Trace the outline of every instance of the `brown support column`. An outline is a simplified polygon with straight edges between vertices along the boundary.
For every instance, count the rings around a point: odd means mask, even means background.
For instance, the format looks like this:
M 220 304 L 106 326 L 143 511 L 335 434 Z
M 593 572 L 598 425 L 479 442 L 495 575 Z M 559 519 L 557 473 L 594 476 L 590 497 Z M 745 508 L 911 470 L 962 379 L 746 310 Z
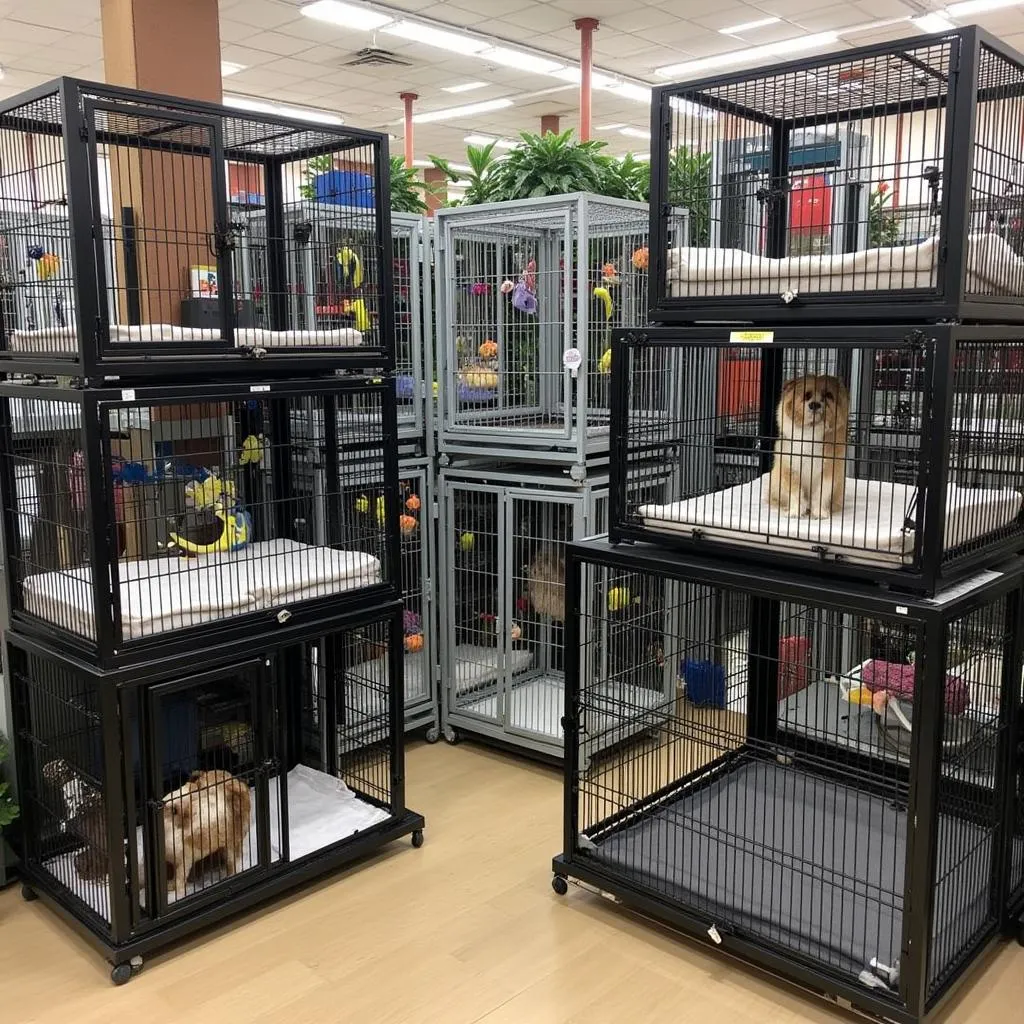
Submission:
M 414 159 L 414 138 L 413 105 L 415 100 L 419 98 L 417 93 L 404 92 L 399 95 L 404 105 L 404 158 L 406 168 L 412 168 Z
M 112 197 L 113 239 L 120 280 L 125 281 L 123 231 L 127 216 L 133 217 L 137 248 L 141 323 L 180 323 L 180 302 L 191 294 L 190 268 L 215 264 L 209 245 L 214 229 L 214 199 L 209 158 L 141 149 L 128 144 L 108 147 Z M 106 82 L 142 90 L 216 102 L 222 99 L 218 0 L 100 0 Z M 119 320 L 128 323 L 127 294 L 119 289 Z
M 558 134 L 560 129 L 560 120 L 558 115 L 550 114 L 541 116 L 541 136 L 550 133 Z
M 592 18 L 580 18 L 573 23 L 580 33 L 581 45 L 580 118 L 580 141 L 590 141 L 592 128 L 592 81 L 593 59 L 593 33 L 599 28 L 599 20 Z
M 437 168 L 426 168 L 424 172 L 424 181 L 433 188 L 426 196 L 426 201 L 428 208 L 428 216 L 432 216 L 435 210 L 441 208 L 447 200 L 447 189 L 448 179 L 444 172 Z

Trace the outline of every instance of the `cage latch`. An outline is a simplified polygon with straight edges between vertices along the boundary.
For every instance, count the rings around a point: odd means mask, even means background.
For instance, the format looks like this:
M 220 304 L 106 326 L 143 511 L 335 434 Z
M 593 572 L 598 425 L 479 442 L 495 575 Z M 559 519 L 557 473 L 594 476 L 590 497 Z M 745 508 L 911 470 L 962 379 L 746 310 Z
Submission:
M 213 254 L 220 259 L 230 255 L 235 250 L 237 243 L 237 237 L 240 232 L 236 224 L 230 222 L 225 225 L 218 225 L 215 230 L 210 248 Z
M 821 560 L 825 560 L 829 554 L 829 548 L 824 545 L 815 545 L 811 547 L 812 553 L 817 554 Z
M 282 625 L 286 624 L 292 618 L 292 613 L 286 609 L 282 609 L 277 613 L 276 618 L 277 622 Z
M 927 185 L 931 194 L 930 212 L 933 216 L 939 214 L 939 193 L 941 178 L 941 172 L 937 166 L 928 166 L 923 169 L 921 176 L 924 181 Z

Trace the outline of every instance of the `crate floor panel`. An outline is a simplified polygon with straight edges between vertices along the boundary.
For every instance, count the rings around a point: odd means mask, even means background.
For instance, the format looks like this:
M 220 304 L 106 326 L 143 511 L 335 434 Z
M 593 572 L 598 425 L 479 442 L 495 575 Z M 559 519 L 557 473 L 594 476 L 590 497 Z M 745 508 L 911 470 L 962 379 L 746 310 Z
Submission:
M 621 877 L 656 891 L 664 898 L 717 923 L 766 940 L 858 978 L 873 958 L 892 966 L 900 957 L 908 815 L 891 801 L 772 761 L 741 760 L 730 770 L 700 788 L 639 814 L 628 826 L 597 840 L 592 856 L 613 867 Z M 990 834 L 981 826 L 944 814 L 939 821 L 938 878 L 944 881 L 935 911 L 936 970 L 952 959 L 956 943 L 986 922 L 992 849 Z
M 455 676 L 455 692 L 460 695 L 489 686 L 497 681 L 501 672 L 501 653 L 496 647 L 483 645 L 461 644 L 455 647 L 454 654 Z M 508 670 L 515 674 L 526 670 L 533 664 L 533 654 L 530 650 L 522 648 L 512 648 L 507 654 Z
M 251 612 L 327 596 L 380 583 L 380 560 L 360 551 L 345 551 L 280 539 L 250 544 L 236 552 L 187 558 L 167 557 L 119 563 L 122 634 L 127 641 Z M 95 638 L 91 566 L 29 575 L 22 584 L 25 611 L 83 637 Z
M 917 489 L 909 485 L 867 480 L 847 479 L 844 508 L 828 518 L 791 517 L 767 505 L 768 473 L 750 482 L 666 505 L 648 504 L 637 509 L 645 527 L 653 531 L 690 535 L 699 529 L 705 537 L 752 546 L 772 546 L 818 558 L 815 548 L 823 547 L 849 561 L 864 564 L 901 566 L 912 561 L 916 531 L 904 528 L 907 521 L 913 520 Z M 948 490 L 944 542 L 945 551 L 999 530 L 1014 522 L 1024 500 L 1018 491 L 959 487 L 950 483 Z
M 345 705 L 347 722 L 352 726 L 365 721 L 385 721 L 387 713 L 388 694 L 390 690 L 390 673 L 387 658 L 381 658 L 361 663 L 346 672 L 346 692 Z M 404 654 L 404 701 L 407 705 L 425 700 L 431 696 L 429 667 L 422 651 Z
M 565 694 L 563 677 L 553 674 L 540 674 L 512 685 L 506 696 L 505 726 L 513 730 L 538 734 L 561 741 L 563 734 L 561 720 L 565 713 Z M 626 733 L 630 719 L 641 719 L 645 711 L 652 711 L 665 704 L 667 699 L 661 691 L 611 681 L 587 689 L 588 717 L 586 727 L 591 739 L 608 732 L 614 740 L 616 733 Z M 459 710 L 499 721 L 501 717 L 500 693 L 495 690 L 474 700 L 460 702 Z M 600 711 L 602 704 L 606 704 L 607 712 Z
M 287 775 L 289 861 L 294 862 L 315 852 L 329 847 L 388 819 L 388 812 L 359 798 L 336 777 L 299 764 Z M 104 920 L 110 921 L 108 882 L 84 882 L 78 878 L 74 864 L 77 850 L 50 859 L 42 864 L 43 868 L 79 896 Z M 270 862 L 279 862 L 283 856 L 279 786 L 271 779 L 269 804 L 270 818 Z M 242 872 L 254 866 L 258 849 L 255 790 L 250 790 L 253 808 L 252 823 L 243 847 Z M 198 880 L 190 880 L 184 897 L 197 894 L 224 880 L 227 876 L 223 869 L 203 871 Z M 144 855 L 142 827 L 136 830 L 140 864 Z M 173 903 L 182 897 L 168 890 L 168 902 Z M 145 892 L 140 900 L 145 906 Z
M 359 347 L 363 344 L 363 334 L 354 328 L 314 330 L 272 330 L 261 328 L 236 328 L 234 332 L 235 347 L 271 349 L 343 349 Z M 185 327 L 168 324 L 120 325 L 111 324 L 109 330 L 110 344 L 129 346 L 151 343 L 191 343 L 220 341 L 221 333 L 218 329 Z M 80 349 L 76 327 L 55 326 L 33 330 L 14 330 L 9 337 L 9 350 L 13 353 L 44 353 L 48 355 L 77 356 Z

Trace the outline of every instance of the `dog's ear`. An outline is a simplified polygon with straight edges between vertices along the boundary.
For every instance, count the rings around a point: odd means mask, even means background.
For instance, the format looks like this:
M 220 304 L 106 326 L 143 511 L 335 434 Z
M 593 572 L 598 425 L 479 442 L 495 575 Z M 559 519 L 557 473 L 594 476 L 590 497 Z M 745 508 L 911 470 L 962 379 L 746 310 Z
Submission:
M 192 772 L 189 778 L 189 783 L 196 783 L 200 781 L 203 774 L 202 770 L 197 770 Z

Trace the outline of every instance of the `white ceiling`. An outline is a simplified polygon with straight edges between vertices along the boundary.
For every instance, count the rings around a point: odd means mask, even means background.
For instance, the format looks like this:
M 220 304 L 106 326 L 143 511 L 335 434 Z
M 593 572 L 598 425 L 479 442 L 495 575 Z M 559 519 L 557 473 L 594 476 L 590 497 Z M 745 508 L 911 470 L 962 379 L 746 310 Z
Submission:
M 246 69 L 224 80 L 226 92 L 333 111 L 355 126 L 385 129 L 402 138 L 402 90 L 418 92 L 417 110 L 424 111 L 506 97 L 515 99 L 515 105 L 496 112 L 416 126 L 415 148 L 418 159 L 437 152 L 457 161 L 464 152 L 463 136 L 471 132 L 514 136 L 521 129 L 537 130 L 542 114 L 561 114 L 564 128 L 578 124 L 578 90 L 547 76 L 488 66 L 479 58 L 460 56 L 390 35 L 349 30 L 304 18 L 297 10 L 305 0 L 220 0 L 222 56 Z M 569 61 L 578 58 L 579 37 L 572 20 L 583 15 L 601 19 L 595 39 L 596 66 L 638 82 L 656 82 L 655 67 L 832 29 L 846 33 L 832 49 L 917 33 L 907 18 L 944 7 L 940 0 L 860 0 L 842 3 L 815 0 L 447 0 L 385 0 L 390 8 L 549 52 Z M 0 0 L 0 98 L 61 74 L 103 80 L 99 0 Z M 598 91 L 594 98 L 594 125 L 621 124 L 645 130 L 649 116 L 645 104 Z M 972 18 L 1010 44 L 1024 50 L 1024 5 L 986 13 Z M 356 51 L 375 42 L 412 63 L 407 68 L 345 68 Z M 615 129 L 596 133 L 616 152 L 648 149 L 643 138 L 628 138 Z M 773 16 L 783 20 L 740 37 L 722 35 L 718 29 Z M 483 79 L 488 87 L 457 95 L 444 92 L 441 87 Z

